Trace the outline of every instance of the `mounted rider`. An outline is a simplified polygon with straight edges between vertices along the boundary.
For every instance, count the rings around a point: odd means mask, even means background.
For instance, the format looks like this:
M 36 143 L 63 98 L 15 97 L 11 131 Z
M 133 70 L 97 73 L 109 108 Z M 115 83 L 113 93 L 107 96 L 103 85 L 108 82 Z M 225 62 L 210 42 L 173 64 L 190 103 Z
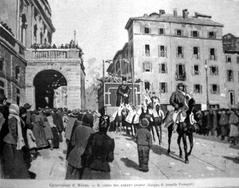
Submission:
M 172 94 L 170 98 L 170 103 L 174 108 L 173 118 L 174 126 L 174 132 L 177 128 L 177 123 L 181 122 L 182 121 L 180 117 L 183 115 L 185 118 L 186 116 L 187 115 L 182 113 L 185 112 L 188 110 L 188 106 L 187 101 L 188 103 L 189 96 L 190 95 L 186 94 L 184 85 L 181 83 L 180 82 L 177 86 L 177 90 L 174 92 Z

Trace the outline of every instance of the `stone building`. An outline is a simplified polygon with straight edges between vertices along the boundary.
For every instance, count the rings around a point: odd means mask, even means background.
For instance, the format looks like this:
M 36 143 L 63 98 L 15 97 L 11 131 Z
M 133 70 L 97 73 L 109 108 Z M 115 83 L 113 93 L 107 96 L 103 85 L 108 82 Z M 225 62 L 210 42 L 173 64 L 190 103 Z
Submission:
M 226 74 L 225 84 L 227 100 L 228 107 L 239 107 L 239 37 L 236 37 L 230 33 L 223 36 L 223 46 L 225 57 L 223 62 L 225 65 L 225 76 Z
M 222 44 L 222 33 L 223 25 L 212 20 L 210 16 L 204 15 L 197 13 L 193 16 L 189 16 L 187 9 L 183 10 L 180 16 L 175 8 L 172 14 L 165 14 L 165 10 L 159 10 L 159 13 L 146 14 L 142 16 L 129 18 L 125 28 L 128 32 L 128 58 L 133 69 L 135 79 L 141 79 L 145 88 L 160 97 L 161 103 L 167 105 L 172 92 L 175 91 L 177 84 L 181 82 L 184 84 L 188 92 L 192 92 L 195 99 L 199 107 L 206 109 L 208 104 L 212 107 L 226 107 L 225 99 L 226 93 L 224 86 L 225 72 L 223 63 L 224 59 Z M 206 78 L 208 76 L 208 82 Z
M 60 103 L 66 105 L 69 109 L 80 108 L 85 108 L 85 75 L 83 61 L 81 57 L 82 53 L 81 49 L 73 42 L 68 45 L 58 48 L 54 45 L 52 45 L 52 34 L 56 31 L 51 20 L 51 9 L 47 0 L 0 0 L 0 21 L 7 24 L 11 30 L 10 34 L 15 37 L 16 41 L 15 43 L 19 46 L 19 50 L 15 54 L 19 53 L 23 63 L 20 65 L 13 57 L 5 58 L 0 55 L 0 62 L 5 61 L 11 62 L 11 66 L 5 66 L 5 69 L 11 69 L 11 71 L 4 71 L 6 72 L 10 72 L 8 78 L 9 82 L 13 82 L 12 86 L 6 86 L 0 82 L 0 86 L 4 85 L 9 99 L 13 102 L 19 100 L 16 96 L 20 96 L 20 104 L 27 102 L 32 104 L 33 109 L 46 106 L 53 107 L 56 102 L 54 99 L 59 87 L 66 87 L 66 94 L 64 94 L 65 98 Z
M 25 101 L 25 68 L 27 64 L 25 57 L 25 48 L 24 44 L 21 39 L 19 33 L 20 29 L 20 22 L 17 22 L 17 18 L 19 17 L 19 9 L 17 9 L 17 1 L 9 0 L 11 1 L 5 0 L 1 0 L 0 3 L 1 10 L 0 11 L 0 92 L 5 94 L 9 102 L 19 104 L 23 104 Z

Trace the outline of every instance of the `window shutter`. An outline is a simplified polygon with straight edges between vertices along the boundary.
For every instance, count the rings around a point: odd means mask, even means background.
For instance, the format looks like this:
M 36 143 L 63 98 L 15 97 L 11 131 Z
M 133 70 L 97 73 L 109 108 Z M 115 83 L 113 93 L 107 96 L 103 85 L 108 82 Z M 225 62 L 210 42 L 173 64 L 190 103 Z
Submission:
M 216 62 L 217 58 L 217 52 L 216 48 L 214 48 L 215 60 Z
M 140 28 L 140 33 L 143 34 L 144 34 L 144 25 L 141 25 Z
M 159 73 L 163 72 L 162 71 L 161 64 L 159 64 Z
M 165 46 L 165 57 L 167 57 L 167 46 Z
M 220 85 L 217 85 L 218 89 L 217 93 L 220 94 Z
M 167 63 L 165 63 L 165 72 L 168 73 Z
M 160 45 L 158 45 L 158 57 L 160 57 Z
M 168 90 L 167 81 L 166 83 L 165 81 L 165 91 L 167 94 Z
M 191 74 L 194 75 L 195 75 L 194 68 L 194 64 L 191 68 Z

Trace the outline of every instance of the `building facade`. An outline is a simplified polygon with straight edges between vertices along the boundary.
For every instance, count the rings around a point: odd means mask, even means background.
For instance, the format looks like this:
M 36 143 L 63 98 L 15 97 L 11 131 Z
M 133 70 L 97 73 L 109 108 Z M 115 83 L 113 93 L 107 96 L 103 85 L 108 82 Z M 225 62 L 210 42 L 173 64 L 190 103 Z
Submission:
M 224 57 L 225 71 L 226 78 L 225 80 L 225 84 L 227 100 L 228 107 L 233 107 L 231 108 L 239 107 L 239 37 L 236 37 L 230 33 L 223 36 L 223 46 L 225 58 Z
M 165 10 L 160 10 L 159 13 L 154 13 L 140 17 L 130 18 L 125 27 L 128 32 L 128 58 L 133 67 L 134 79 L 142 79 L 144 88 L 159 96 L 162 104 L 169 104 L 169 99 L 173 91 L 175 91 L 178 83 L 183 83 L 188 91 L 192 93 L 197 103 L 202 109 L 206 109 L 209 105 L 212 107 L 225 107 L 226 92 L 224 86 L 225 72 L 223 63 L 224 59 L 222 44 L 222 31 L 223 25 L 212 20 L 210 16 L 204 15 L 197 13 L 193 16 L 189 16 L 188 10 L 184 9 L 182 15 L 178 15 L 177 10 L 174 10 L 173 14 L 165 14 Z
M 22 104 L 26 102 L 30 103 L 34 109 L 40 107 L 56 107 L 55 104 L 62 104 L 62 108 L 66 106 L 70 109 L 81 108 L 79 109 L 85 108 L 85 75 L 82 57 L 82 51 L 73 41 L 68 45 L 58 48 L 54 45 L 52 45 L 52 35 L 55 31 L 54 25 L 52 24 L 51 17 L 51 9 L 47 0 L 0 0 L 0 6 L 1 8 L 0 13 L 1 29 L 3 29 L 2 24 L 7 23 L 7 27 L 9 30 L 8 34 L 4 36 L 11 41 L 8 51 L 2 47 L 3 41 L 1 37 L 0 70 L 0 82 L 0 89 L 4 90 L 11 102 Z M 62 86 L 64 89 L 64 97 L 60 97 L 61 101 L 56 96 Z M 10 47 L 12 47 L 11 51 L 12 55 L 8 54 Z M 8 40 L 3 40 L 5 42 Z

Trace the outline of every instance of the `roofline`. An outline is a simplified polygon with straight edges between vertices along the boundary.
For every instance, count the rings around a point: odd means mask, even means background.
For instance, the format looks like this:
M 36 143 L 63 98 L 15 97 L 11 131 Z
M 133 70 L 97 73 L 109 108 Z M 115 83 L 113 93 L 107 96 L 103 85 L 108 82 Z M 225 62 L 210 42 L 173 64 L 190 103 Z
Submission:
M 220 24 L 198 24 L 194 23 L 182 22 L 181 23 L 172 21 L 156 20 L 150 20 L 142 18 L 129 18 L 129 19 L 125 27 L 125 29 L 128 29 L 131 24 L 131 22 L 136 21 L 136 20 L 139 21 L 146 21 L 159 22 L 174 23 L 179 24 L 183 24 L 194 25 L 209 26 L 224 27 L 224 25 L 219 23 Z

